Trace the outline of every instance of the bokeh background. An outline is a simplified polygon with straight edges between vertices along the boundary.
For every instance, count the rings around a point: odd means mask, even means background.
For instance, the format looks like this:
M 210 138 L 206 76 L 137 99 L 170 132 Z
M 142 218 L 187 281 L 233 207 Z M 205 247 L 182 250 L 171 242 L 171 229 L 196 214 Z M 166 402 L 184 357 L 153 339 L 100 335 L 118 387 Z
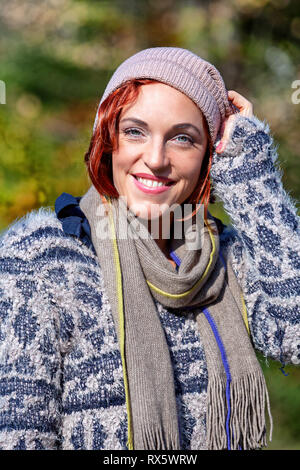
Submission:
M 6 104 L 0 104 L 0 230 L 4 229 L 16 219 L 41 206 L 54 206 L 55 199 L 64 191 L 77 196 L 83 195 L 90 185 L 83 162 L 84 154 L 88 148 L 96 108 L 106 84 L 116 67 L 129 56 L 143 48 L 159 46 L 176 46 L 190 49 L 215 65 L 221 71 L 228 89 L 234 89 L 252 101 L 256 115 L 270 124 L 275 141 L 278 146 L 285 188 L 295 202 L 300 200 L 300 139 L 299 135 L 300 105 L 292 101 L 293 82 L 300 79 L 300 7 L 299 0 L 227 0 L 223 1 L 167 0 L 11 0 L 7 2 L 0 0 L 0 79 L 6 84 Z M 284 375 L 279 369 L 280 363 L 269 361 L 268 366 L 264 358 L 259 356 L 269 388 L 274 422 L 273 442 L 268 449 L 300 449 L 300 369 L 294 366 L 286 366 Z M 228 222 L 220 202 L 211 207 L 211 212 Z

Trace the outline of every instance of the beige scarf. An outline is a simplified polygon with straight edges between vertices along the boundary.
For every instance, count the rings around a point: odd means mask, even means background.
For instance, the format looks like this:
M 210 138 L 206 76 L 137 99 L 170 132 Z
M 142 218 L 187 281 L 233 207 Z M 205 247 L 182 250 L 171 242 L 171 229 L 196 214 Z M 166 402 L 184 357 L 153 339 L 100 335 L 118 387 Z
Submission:
M 90 223 L 92 241 L 99 260 L 111 306 L 121 352 L 128 418 L 128 448 L 139 450 L 180 449 L 180 440 L 172 364 L 165 336 L 155 304 L 154 298 L 167 308 L 176 309 L 176 314 L 182 314 L 181 309 L 192 307 L 204 347 L 208 371 L 207 410 L 207 449 L 256 449 L 266 446 L 265 405 L 268 409 L 272 428 L 272 419 L 270 414 L 268 394 L 263 374 L 250 341 L 242 315 L 243 307 L 240 288 L 228 260 L 222 263 L 219 251 L 219 238 L 206 224 L 202 239 L 202 249 L 189 250 L 184 238 L 174 251 L 181 261 L 178 272 L 169 262 L 143 224 L 134 224 L 137 219 L 120 199 L 113 199 L 104 204 L 93 185 L 80 201 L 80 207 Z M 215 227 L 214 219 L 209 215 L 210 226 Z

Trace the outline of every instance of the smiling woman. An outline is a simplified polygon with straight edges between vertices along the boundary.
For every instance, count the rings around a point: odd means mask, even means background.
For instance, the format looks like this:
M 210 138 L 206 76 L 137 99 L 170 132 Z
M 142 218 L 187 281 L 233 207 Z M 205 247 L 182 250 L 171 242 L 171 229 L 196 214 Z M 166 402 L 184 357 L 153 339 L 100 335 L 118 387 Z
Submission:
M 202 114 L 198 107 L 186 96 L 168 85 L 158 83 L 142 86 L 137 101 L 121 114 L 118 148 L 112 154 L 114 185 L 118 191 L 119 195 L 127 195 L 129 208 L 135 199 L 142 199 L 145 204 L 166 202 L 170 207 L 174 201 L 180 204 L 186 200 L 193 191 L 199 178 L 202 162 L 206 149 L 208 139 L 205 132 Z M 135 190 L 131 176 L 138 176 L 139 173 L 144 173 L 148 179 L 156 177 L 158 182 L 163 178 L 168 178 L 173 184 L 163 188 L 168 191 L 161 197 L 149 198 L 143 193 Z M 186 124 L 190 134 L 182 134 L 184 127 L 180 124 L 180 120 L 189 121 L 196 124 Z M 139 122 L 140 128 L 128 128 L 128 121 L 133 125 Z M 160 192 L 148 192 L 146 194 L 163 194 Z M 129 118 L 130 115 L 140 116 L 137 118 Z M 202 131 L 195 132 L 198 127 Z M 148 119 L 146 123 L 142 119 Z
M 254 350 L 283 363 L 299 364 L 299 222 L 294 205 L 282 186 L 280 169 L 276 166 L 277 155 L 267 125 L 254 117 L 251 103 L 235 91 L 227 91 L 221 76 L 214 66 L 187 49 L 160 47 L 140 51 L 119 66 L 108 83 L 97 109 L 90 145 L 84 159 L 92 184 L 81 198 L 64 193 L 56 199 L 55 213 L 44 208 L 32 212 L 9 228 L 0 238 L 0 342 L 2 395 L 0 443 L 2 449 L 121 449 L 125 450 L 196 449 L 258 449 L 267 445 L 267 410 L 272 435 L 272 421 L 267 386 Z M 212 180 L 216 191 L 233 223 L 226 227 L 208 212 Z M 153 220 L 160 226 L 155 237 L 150 229 Z M 174 227 L 183 229 L 178 238 Z
M 125 108 L 121 114 L 120 119 L 118 147 L 112 153 L 112 169 L 114 185 L 119 195 L 126 198 L 128 207 L 138 216 L 145 219 L 151 218 L 153 211 L 153 205 L 157 206 L 157 210 L 162 220 L 163 211 L 175 204 L 181 204 L 188 200 L 199 180 L 202 163 L 206 150 L 208 140 L 205 127 L 203 115 L 197 106 L 184 94 L 169 86 L 161 83 L 141 85 L 139 96 L 135 103 Z M 157 242 L 163 252 L 169 253 L 166 249 L 166 239 L 160 238 Z M 127 127 L 131 124 L 139 127 Z M 180 124 L 181 120 L 188 124 Z M 137 214 L 135 207 L 140 209 Z
M 208 157 L 205 162 L 206 166 L 200 174 L 201 163 L 204 158 L 203 151 L 209 156 L 208 140 L 209 140 L 206 121 L 199 108 L 187 96 L 175 89 L 153 79 L 130 79 L 114 93 L 110 95 L 98 113 L 100 125 L 96 128 L 89 150 L 86 155 L 86 161 L 93 184 L 101 194 L 108 194 L 114 197 L 120 196 L 112 180 L 113 171 L 111 155 L 114 149 L 120 156 L 123 152 L 118 147 L 126 142 L 137 145 L 146 144 L 145 139 L 152 145 L 155 133 L 155 146 L 152 150 L 158 154 L 149 158 L 160 158 L 159 153 L 169 153 L 168 148 L 175 145 L 173 153 L 177 151 L 177 161 L 181 161 L 182 167 L 186 163 L 185 159 L 180 158 L 183 152 L 193 153 L 195 161 L 194 165 L 199 167 L 197 173 L 199 178 L 195 194 L 190 197 L 191 201 L 198 202 L 202 193 L 204 194 L 203 200 L 207 206 L 209 201 L 210 183 L 207 170 Z M 165 129 L 159 128 L 160 142 L 157 131 L 150 129 L 147 120 L 152 121 L 158 128 L 163 114 L 165 117 Z M 155 164 L 160 166 L 160 162 L 152 162 L 153 170 L 144 171 L 145 178 L 154 179 Z M 159 168 L 160 178 L 166 173 L 170 172 L 170 164 L 164 164 L 166 168 Z M 135 111 L 146 117 L 146 121 L 131 115 Z M 184 115 L 189 116 L 191 122 L 182 122 Z M 119 118 L 122 111 L 122 119 Z M 197 125 L 192 124 L 194 120 Z M 152 85 L 149 90 L 148 85 Z M 206 187 L 202 184 L 206 182 Z M 166 119 L 169 118 L 170 124 Z
M 114 93 L 109 96 L 98 112 L 99 125 L 96 129 L 86 159 L 91 179 L 100 194 L 107 194 L 113 197 L 124 196 L 128 206 L 133 213 L 143 219 L 149 219 L 148 228 L 151 233 L 151 217 L 160 217 L 159 237 L 155 241 L 175 268 L 175 262 L 170 257 L 169 240 L 162 236 L 162 219 L 165 211 L 174 204 L 203 202 L 206 215 L 210 196 L 210 186 L 209 171 L 212 153 L 206 120 L 198 106 L 182 92 L 170 86 L 152 79 L 129 80 Z M 116 130 L 116 134 L 108 133 L 108 121 Z M 173 215 L 171 212 L 169 219 L 171 224 Z M 118 103 L 122 103 L 122 109 L 118 108 Z M 105 119 L 110 111 L 111 118 Z

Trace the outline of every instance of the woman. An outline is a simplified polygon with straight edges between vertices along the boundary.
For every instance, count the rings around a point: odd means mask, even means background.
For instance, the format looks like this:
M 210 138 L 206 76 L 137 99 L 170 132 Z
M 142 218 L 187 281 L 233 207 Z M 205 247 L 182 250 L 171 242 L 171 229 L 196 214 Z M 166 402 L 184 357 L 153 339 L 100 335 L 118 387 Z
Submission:
M 98 107 L 91 143 L 85 159 L 92 186 L 82 198 L 63 193 L 56 201 L 56 214 L 45 208 L 32 212 L 11 226 L 1 237 L 1 447 L 6 449 L 257 449 L 266 445 L 265 407 L 270 413 L 267 388 L 253 348 L 283 363 L 299 363 L 299 292 L 297 277 L 300 264 L 299 249 L 299 223 L 293 203 L 282 187 L 280 170 L 276 166 L 276 154 L 267 126 L 252 115 L 252 105 L 235 91 L 227 92 L 221 76 L 213 66 L 186 49 L 161 47 L 140 51 L 121 64 L 110 80 Z M 233 225 L 226 227 L 207 212 L 210 195 L 210 175 Z M 189 221 L 188 230 L 178 237 L 179 230 Z M 183 211 L 186 207 L 194 209 L 186 215 Z M 169 211 L 174 205 L 180 212 Z

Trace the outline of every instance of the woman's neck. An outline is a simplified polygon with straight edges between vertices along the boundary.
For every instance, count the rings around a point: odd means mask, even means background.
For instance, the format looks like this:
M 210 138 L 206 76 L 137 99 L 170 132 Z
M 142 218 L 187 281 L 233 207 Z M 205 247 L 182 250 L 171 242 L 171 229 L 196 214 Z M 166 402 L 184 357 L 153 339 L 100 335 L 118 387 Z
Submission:
M 171 251 L 170 240 L 161 239 L 157 239 L 155 240 L 158 246 L 171 264 L 172 264 L 173 267 L 176 268 L 176 264 L 174 260 L 171 258 L 170 253 Z
M 172 250 L 173 228 L 173 224 L 171 220 L 169 227 L 168 225 L 166 228 L 166 224 L 162 224 L 161 220 L 159 221 L 159 225 L 158 236 L 154 237 L 151 231 L 151 220 L 149 220 L 148 223 L 148 231 L 152 234 L 153 238 L 162 252 L 166 257 L 175 269 L 176 268 L 176 264 L 172 258 L 171 259 L 170 253 Z M 162 226 L 164 226 L 164 233 L 163 231 Z

